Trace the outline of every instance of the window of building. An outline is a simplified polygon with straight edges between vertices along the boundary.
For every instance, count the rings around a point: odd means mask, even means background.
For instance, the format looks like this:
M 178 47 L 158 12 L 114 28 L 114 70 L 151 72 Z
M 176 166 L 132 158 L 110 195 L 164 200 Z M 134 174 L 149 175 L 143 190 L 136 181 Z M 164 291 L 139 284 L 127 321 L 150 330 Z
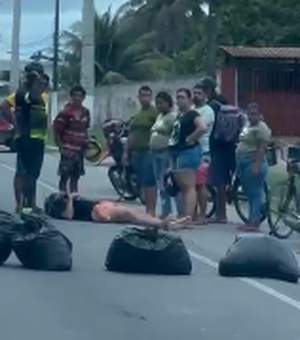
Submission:
M 10 79 L 10 71 L 9 71 L 3 70 L 5 71 L 0 71 L 0 81 L 3 81 L 8 82 Z

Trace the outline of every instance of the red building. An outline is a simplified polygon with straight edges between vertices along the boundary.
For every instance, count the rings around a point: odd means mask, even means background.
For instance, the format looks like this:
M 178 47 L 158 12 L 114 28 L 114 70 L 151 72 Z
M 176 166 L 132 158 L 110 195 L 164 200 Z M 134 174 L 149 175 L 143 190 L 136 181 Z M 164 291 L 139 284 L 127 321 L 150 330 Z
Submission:
M 221 76 L 221 93 L 233 103 L 243 108 L 250 102 L 255 102 L 259 104 L 266 120 L 272 129 L 274 134 L 278 136 L 300 136 L 300 48 L 265 48 L 243 47 L 221 47 L 224 57 Z

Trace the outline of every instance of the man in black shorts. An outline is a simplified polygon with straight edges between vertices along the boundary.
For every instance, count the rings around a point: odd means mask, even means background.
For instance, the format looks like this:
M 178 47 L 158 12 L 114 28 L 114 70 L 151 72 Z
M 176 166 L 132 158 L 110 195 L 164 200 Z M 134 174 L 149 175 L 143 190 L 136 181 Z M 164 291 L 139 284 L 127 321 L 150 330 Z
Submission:
M 31 212 L 35 207 L 35 202 L 37 181 L 39 177 L 43 162 L 44 156 L 45 142 L 47 131 L 48 120 L 45 102 L 42 96 L 44 89 L 42 76 L 38 73 L 34 71 L 26 74 L 26 88 L 21 89 L 16 92 L 15 97 L 16 110 L 15 114 L 16 130 L 16 147 L 17 155 L 16 176 L 22 178 L 22 186 L 20 189 L 22 192 L 23 202 L 17 208 L 18 212 Z

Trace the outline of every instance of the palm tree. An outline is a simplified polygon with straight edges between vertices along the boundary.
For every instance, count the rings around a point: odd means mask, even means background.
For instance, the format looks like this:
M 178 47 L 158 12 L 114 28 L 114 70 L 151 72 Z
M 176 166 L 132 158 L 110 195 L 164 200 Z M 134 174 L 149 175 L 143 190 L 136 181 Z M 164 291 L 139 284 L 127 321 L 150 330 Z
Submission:
M 175 72 L 184 73 L 196 72 L 202 64 L 204 39 L 204 29 L 206 18 L 201 5 L 205 1 L 189 0 L 131 0 L 130 3 L 135 10 L 132 21 L 132 29 L 136 34 L 143 35 L 150 31 L 155 39 L 154 50 L 173 60 L 173 68 Z
M 171 60 L 165 57 L 156 51 L 154 47 L 155 37 L 153 32 L 146 32 L 141 35 L 132 34 L 132 6 L 129 4 L 125 4 L 113 15 L 110 8 L 102 15 L 96 15 L 95 22 L 95 56 L 96 84 L 105 83 L 116 83 L 123 82 L 127 80 L 138 80 L 148 78 L 154 79 L 167 73 L 173 71 Z M 80 23 L 76 23 L 69 31 L 64 32 L 63 36 L 64 48 L 64 54 L 63 58 L 65 62 L 61 69 L 61 77 L 64 78 L 64 82 L 70 85 L 79 81 L 80 73 L 81 47 Z

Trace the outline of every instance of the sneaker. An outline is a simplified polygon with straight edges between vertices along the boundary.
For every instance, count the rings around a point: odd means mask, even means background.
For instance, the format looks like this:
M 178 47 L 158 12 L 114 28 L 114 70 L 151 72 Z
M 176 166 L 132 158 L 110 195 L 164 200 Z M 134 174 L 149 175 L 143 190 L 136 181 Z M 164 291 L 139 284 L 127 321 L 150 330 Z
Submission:
M 21 213 L 23 215 L 29 215 L 33 212 L 33 208 L 22 208 Z

